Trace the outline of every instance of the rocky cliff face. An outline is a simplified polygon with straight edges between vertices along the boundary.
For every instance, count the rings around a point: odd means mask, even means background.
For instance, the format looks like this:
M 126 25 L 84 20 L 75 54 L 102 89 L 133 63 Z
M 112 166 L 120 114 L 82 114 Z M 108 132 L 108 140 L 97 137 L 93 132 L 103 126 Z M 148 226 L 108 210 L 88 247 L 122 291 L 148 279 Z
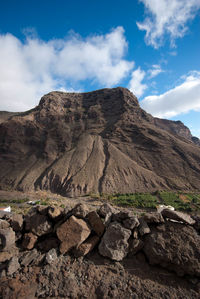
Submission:
M 119 193 L 152 191 L 159 189 L 171 189 L 192 190 L 199 189 L 200 177 L 200 149 L 194 142 L 189 131 L 183 124 L 154 118 L 141 109 L 136 98 L 129 90 L 122 88 L 105 89 L 87 93 L 74 93 L 52 92 L 44 96 L 37 107 L 30 111 L 12 116 L 0 124 L 0 187 L 21 190 L 30 190 L 45 189 L 68 196 L 81 195 L 93 192 L 108 193 L 121 192 Z

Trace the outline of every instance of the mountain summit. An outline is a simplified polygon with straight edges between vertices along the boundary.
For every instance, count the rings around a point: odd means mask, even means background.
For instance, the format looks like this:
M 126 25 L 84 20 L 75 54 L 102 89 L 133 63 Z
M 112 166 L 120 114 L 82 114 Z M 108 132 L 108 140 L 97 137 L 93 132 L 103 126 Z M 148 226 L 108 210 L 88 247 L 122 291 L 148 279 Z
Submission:
M 140 108 L 137 98 L 127 89 L 119 87 L 112 89 L 104 89 L 86 93 L 76 93 L 52 92 L 42 97 L 38 106 L 28 112 L 10 114 L 0 113 L 0 188 L 5 189 L 9 188 L 26 191 L 42 189 L 68 196 L 74 196 L 86 194 L 91 192 L 100 193 L 111 193 L 150 192 L 158 189 L 191 190 L 200 190 L 200 154 L 199 139 L 192 137 L 189 129 L 180 122 L 176 122 L 155 118 Z

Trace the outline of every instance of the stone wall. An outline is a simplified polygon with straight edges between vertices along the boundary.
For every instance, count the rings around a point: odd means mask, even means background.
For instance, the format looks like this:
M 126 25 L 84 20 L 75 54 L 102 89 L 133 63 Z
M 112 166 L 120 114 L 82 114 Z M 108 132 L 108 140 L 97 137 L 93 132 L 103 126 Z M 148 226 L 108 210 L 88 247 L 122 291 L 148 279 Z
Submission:
M 157 212 L 147 213 L 140 217 L 136 217 L 132 211 L 117 209 L 108 204 L 104 204 L 97 210 L 90 211 L 86 205 L 82 204 L 78 204 L 72 209 L 53 207 L 36 206 L 31 209 L 27 215 L 20 215 L 9 213 L 1 213 L 0 218 L 0 277 L 13 276 L 21 267 L 25 267 L 29 265 L 37 265 L 41 266 L 45 263 L 49 263 L 61 256 L 74 256 L 75 258 L 84 257 L 92 251 L 97 249 L 100 256 L 108 258 L 114 261 L 122 261 L 126 256 L 131 257 L 141 251 L 145 254 L 147 261 L 152 265 L 159 265 L 171 271 L 175 271 L 178 276 L 188 275 L 195 276 L 200 276 L 200 217 L 191 216 L 178 212 L 165 209 L 160 213 Z

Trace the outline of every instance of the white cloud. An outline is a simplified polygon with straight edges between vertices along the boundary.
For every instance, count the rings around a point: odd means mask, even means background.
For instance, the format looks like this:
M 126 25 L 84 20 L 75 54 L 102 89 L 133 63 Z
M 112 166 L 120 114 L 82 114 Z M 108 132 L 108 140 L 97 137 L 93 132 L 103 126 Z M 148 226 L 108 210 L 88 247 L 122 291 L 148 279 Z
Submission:
M 143 109 L 155 116 L 162 118 L 167 118 L 172 117 L 178 115 L 182 113 L 186 113 L 192 110 L 196 111 L 200 111 L 200 72 L 194 71 L 184 77 L 183 83 L 170 90 L 163 94 L 145 97 L 140 103 Z
M 163 71 L 160 65 L 152 65 L 152 69 L 148 70 L 149 76 L 150 79 L 154 77 L 155 77 L 162 72 L 163 72 Z
M 170 38 L 171 44 L 173 47 L 176 38 L 183 37 L 188 29 L 186 25 L 188 21 L 194 18 L 200 8 L 200 0 L 138 0 L 145 5 L 147 16 L 143 22 L 137 22 L 137 25 L 140 30 L 145 30 L 146 32 L 145 39 L 147 44 L 152 45 L 155 49 L 162 45 L 164 35 L 168 34 Z
M 28 37 L 24 43 L 10 34 L 0 35 L 0 110 L 17 111 L 21 111 L 32 108 L 38 103 L 39 99 L 43 94 L 55 89 L 70 90 L 76 87 L 76 83 L 84 80 L 88 80 L 107 87 L 117 84 L 128 74 L 133 67 L 134 62 L 123 59 L 128 46 L 124 34 L 124 29 L 118 26 L 109 33 L 105 35 L 96 35 L 83 39 L 78 34 L 71 34 L 67 39 L 59 40 L 42 41 L 35 36 Z
M 135 95 L 139 97 L 143 94 L 147 87 L 147 85 L 143 83 L 142 82 L 146 74 L 145 71 L 141 70 L 140 67 L 138 69 L 132 72 L 131 79 L 129 83 L 128 87 Z

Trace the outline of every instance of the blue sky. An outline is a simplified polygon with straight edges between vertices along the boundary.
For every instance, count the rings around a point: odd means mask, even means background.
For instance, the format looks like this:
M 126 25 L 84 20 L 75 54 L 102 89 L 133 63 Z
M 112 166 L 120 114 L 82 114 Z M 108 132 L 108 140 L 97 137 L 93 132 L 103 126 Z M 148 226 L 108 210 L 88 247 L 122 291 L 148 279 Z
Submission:
M 41 96 L 52 90 L 79 91 L 89 91 L 101 88 L 121 86 L 129 88 L 138 98 L 143 108 L 155 116 L 183 121 L 191 130 L 194 135 L 200 137 L 200 0 L 114 0 L 105 1 L 85 0 L 74 1 L 60 0 L 8 0 L 0 2 L 0 110 L 17 111 L 27 110 L 37 105 Z

